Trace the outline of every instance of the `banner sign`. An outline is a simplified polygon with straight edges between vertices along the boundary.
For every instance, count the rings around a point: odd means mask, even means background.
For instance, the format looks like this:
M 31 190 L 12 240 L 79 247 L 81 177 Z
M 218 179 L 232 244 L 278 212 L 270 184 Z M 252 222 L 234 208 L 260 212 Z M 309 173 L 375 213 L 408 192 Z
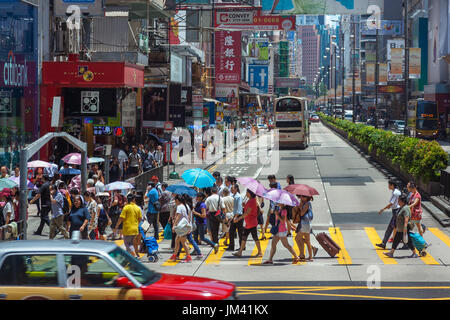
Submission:
M 375 84 L 375 63 L 366 63 L 366 83 L 371 85 Z
M 409 78 L 412 79 L 420 79 L 421 75 L 421 48 L 409 48 Z
M 241 31 L 215 31 L 215 53 L 216 83 L 227 83 L 240 84 L 241 80 Z
M 366 15 L 370 5 L 377 5 L 382 13 L 384 9 L 384 0 L 301 0 L 303 1 L 295 0 L 262 0 L 262 9 L 264 13 L 273 14 L 302 14 L 325 15 L 329 14 L 332 15 L 339 15 L 343 14 L 348 15 Z
M 379 82 L 378 80 L 379 85 L 386 85 L 388 81 L 388 64 L 386 63 L 380 63 L 379 66 Z
M 276 78 L 275 81 L 275 87 L 280 88 L 299 88 L 300 86 L 300 79 L 298 78 Z
M 295 30 L 295 26 L 296 20 L 295 16 L 274 16 L 262 15 L 260 10 L 238 10 L 230 8 L 232 9 L 220 9 L 216 11 L 215 27 L 220 27 L 230 29 L 249 30 L 253 31 L 274 30 L 285 30 L 283 31 Z
M 391 59 L 389 77 L 389 81 L 398 81 L 403 79 L 403 65 L 404 49 L 400 48 L 392 48 L 391 51 Z

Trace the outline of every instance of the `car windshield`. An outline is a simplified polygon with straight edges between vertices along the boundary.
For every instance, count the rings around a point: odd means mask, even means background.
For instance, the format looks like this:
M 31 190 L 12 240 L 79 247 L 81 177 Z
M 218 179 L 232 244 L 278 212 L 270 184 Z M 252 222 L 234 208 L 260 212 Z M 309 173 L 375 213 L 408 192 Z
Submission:
M 154 281 L 158 277 L 157 273 L 150 270 L 143 265 L 127 252 L 120 248 L 116 248 L 108 254 L 117 262 L 140 283 L 145 285 L 149 284 Z
M 403 121 L 397 121 L 397 125 L 400 126 L 404 126 L 405 124 L 405 122 Z

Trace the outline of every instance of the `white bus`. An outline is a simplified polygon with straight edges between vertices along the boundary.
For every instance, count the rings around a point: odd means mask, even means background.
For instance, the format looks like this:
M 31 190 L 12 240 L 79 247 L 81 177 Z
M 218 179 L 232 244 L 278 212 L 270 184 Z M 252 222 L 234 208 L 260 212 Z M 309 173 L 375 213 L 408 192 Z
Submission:
M 279 136 L 279 147 L 301 148 L 304 149 L 308 147 L 309 141 L 309 127 L 307 109 L 307 99 L 305 98 L 286 96 L 275 100 L 274 108 L 275 116 L 275 128 L 278 132 Z

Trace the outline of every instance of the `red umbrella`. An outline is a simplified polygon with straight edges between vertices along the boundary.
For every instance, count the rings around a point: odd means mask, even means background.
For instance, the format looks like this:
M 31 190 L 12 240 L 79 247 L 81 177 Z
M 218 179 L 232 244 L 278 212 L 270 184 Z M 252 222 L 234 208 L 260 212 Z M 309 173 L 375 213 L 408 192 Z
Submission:
M 292 193 L 296 195 L 310 196 L 319 195 L 318 191 L 314 188 L 304 184 L 293 184 L 284 188 L 284 190 L 285 190 Z

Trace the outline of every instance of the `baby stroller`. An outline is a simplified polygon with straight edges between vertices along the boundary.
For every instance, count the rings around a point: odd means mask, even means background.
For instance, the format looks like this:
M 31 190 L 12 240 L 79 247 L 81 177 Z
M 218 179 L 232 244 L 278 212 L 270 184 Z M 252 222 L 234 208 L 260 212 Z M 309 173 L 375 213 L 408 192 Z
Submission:
M 156 240 L 153 236 L 146 236 L 146 233 L 143 228 L 139 224 L 139 230 L 141 237 L 141 246 L 142 248 L 146 248 L 147 252 L 147 256 L 149 260 L 149 262 L 157 262 L 159 259 L 159 246 Z

